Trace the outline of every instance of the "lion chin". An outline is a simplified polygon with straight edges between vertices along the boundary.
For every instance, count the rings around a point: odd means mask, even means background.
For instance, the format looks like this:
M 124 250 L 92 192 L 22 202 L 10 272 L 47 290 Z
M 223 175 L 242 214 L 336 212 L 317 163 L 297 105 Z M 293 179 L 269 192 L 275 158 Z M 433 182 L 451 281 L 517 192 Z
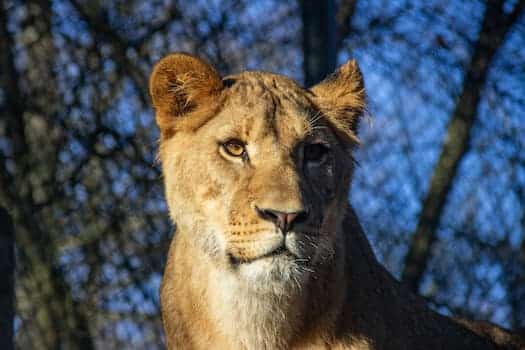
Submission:
M 304 249 L 302 250 L 298 249 L 299 246 L 306 246 L 301 242 L 297 242 L 295 233 L 289 233 L 281 245 L 276 248 L 269 249 L 259 256 L 253 257 L 249 259 L 239 259 L 230 254 L 228 257 L 231 272 L 244 284 L 246 289 L 257 293 L 272 294 L 280 295 L 294 293 L 301 290 L 309 278 L 312 270 L 309 266 L 312 262 L 311 258 Z
M 258 293 L 269 293 L 279 295 L 288 294 L 299 291 L 305 283 L 309 276 L 310 271 L 305 264 L 298 262 L 298 259 L 287 252 L 282 252 L 275 255 L 267 256 L 248 262 L 240 263 L 234 267 L 239 278 L 248 289 Z

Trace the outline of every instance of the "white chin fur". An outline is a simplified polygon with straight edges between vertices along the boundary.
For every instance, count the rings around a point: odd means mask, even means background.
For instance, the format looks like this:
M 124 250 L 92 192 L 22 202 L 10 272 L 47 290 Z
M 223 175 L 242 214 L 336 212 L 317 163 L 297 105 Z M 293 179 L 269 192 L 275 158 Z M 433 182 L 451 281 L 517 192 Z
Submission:
M 272 257 L 262 258 L 249 263 L 239 264 L 237 273 L 238 272 L 241 283 L 245 284 L 246 288 L 250 289 L 258 293 L 270 293 L 279 295 L 292 293 L 300 290 L 308 278 L 309 274 L 309 270 L 296 262 L 291 258 L 287 256 Z

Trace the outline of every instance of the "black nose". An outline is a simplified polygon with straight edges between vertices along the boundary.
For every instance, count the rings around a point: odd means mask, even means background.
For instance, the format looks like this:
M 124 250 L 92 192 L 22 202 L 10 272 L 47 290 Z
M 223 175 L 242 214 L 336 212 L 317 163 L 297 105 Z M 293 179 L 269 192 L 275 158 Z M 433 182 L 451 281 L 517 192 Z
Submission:
M 308 212 L 306 210 L 291 212 L 284 212 L 272 209 L 262 208 L 255 207 L 257 212 L 260 217 L 264 219 L 272 222 L 284 233 L 288 232 L 293 226 L 295 224 L 305 220 L 308 216 Z

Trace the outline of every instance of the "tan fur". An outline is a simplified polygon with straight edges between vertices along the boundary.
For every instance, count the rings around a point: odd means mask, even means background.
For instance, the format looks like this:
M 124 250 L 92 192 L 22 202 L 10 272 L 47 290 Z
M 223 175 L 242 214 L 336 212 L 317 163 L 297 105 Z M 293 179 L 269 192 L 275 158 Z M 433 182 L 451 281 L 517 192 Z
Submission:
M 364 84 L 355 60 L 343 65 L 332 77 L 310 89 L 304 89 L 291 80 L 271 73 L 246 72 L 221 79 L 214 69 L 200 59 L 184 54 L 174 54 L 163 59 L 155 67 L 150 80 L 150 89 L 161 134 L 159 157 L 162 163 L 166 196 L 171 217 L 178 227 L 171 245 L 161 291 L 162 313 L 168 349 L 407 349 L 492 348 L 497 343 L 479 336 L 462 325 L 428 310 L 423 302 L 402 288 L 376 260 L 347 199 L 353 167 L 351 152 L 357 141 L 357 124 L 365 106 Z M 270 220 L 261 215 L 260 208 L 289 212 L 309 212 L 286 235 Z M 231 138 L 244 142 L 247 157 L 230 157 L 222 145 Z M 307 160 L 307 148 L 320 143 L 327 147 L 321 162 Z

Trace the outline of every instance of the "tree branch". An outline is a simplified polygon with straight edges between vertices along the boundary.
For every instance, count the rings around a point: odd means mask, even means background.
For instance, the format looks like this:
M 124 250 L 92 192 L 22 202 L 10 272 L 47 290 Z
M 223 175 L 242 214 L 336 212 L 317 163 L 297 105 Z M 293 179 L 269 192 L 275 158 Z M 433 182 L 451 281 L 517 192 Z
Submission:
M 523 8 L 524 1 L 520 1 L 508 16 L 503 13 L 503 1 L 491 1 L 487 5 L 480 32 L 471 60 L 467 68 L 462 91 L 459 97 L 448 127 L 440 156 L 434 169 L 427 195 L 423 201 L 420 217 L 407 254 L 402 275 L 402 280 L 412 291 L 417 292 L 431 254 L 431 250 L 436 238 L 436 233 L 447 198 L 451 190 L 460 162 L 469 149 L 470 134 L 477 117 L 477 109 L 486 80 L 491 61 L 497 51 L 502 45 L 506 35 L 517 19 Z
M 117 65 L 118 69 L 127 75 L 130 76 L 139 92 L 139 96 L 141 101 L 144 105 L 148 105 L 149 101 L 148 86 L 148 81 L 147 77 L 140 67 L 130 60 L 126 52 L 132 46 L 131 41 L 121 36 L 115 31 L 111 27 L 107 20 L 106 16 L 97 14 L 97 15 L 92 14 L 87 10 L 76 0 L 70 0 L 70 2 L 81 18 L 88 26 L 93 34 L 107 43 L 114 49 L 112 55 Z

